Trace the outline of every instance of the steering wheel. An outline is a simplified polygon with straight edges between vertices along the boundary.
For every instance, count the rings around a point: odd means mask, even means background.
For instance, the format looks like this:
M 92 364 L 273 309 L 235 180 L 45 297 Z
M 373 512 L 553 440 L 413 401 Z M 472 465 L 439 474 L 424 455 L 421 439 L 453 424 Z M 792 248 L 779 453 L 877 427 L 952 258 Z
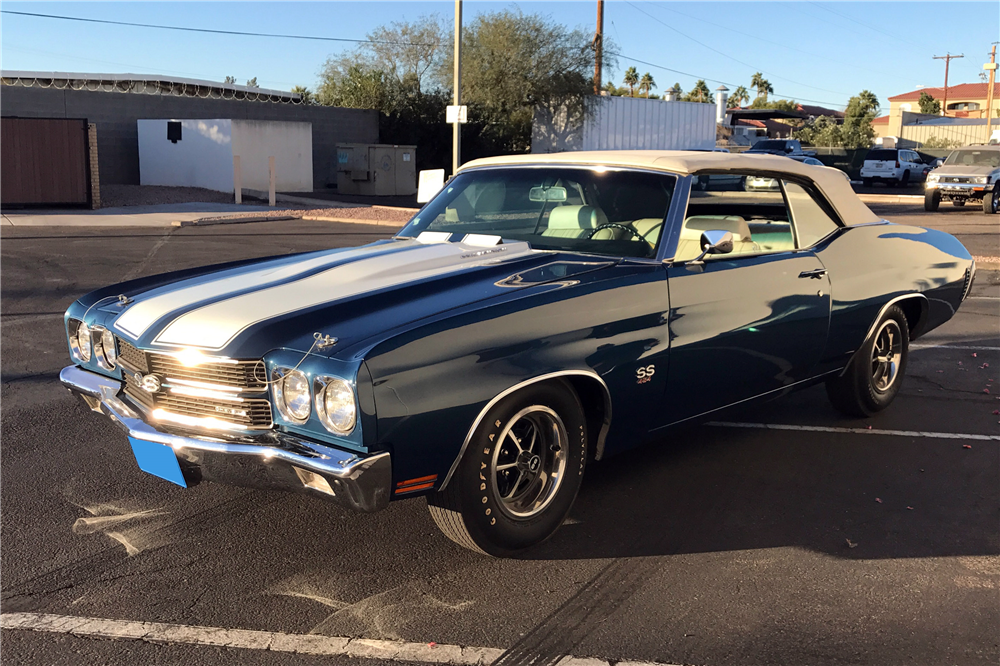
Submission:
M 605 223 L 594 229 L 587 237 L 587 239 L 591 239 L 601 230 L 609 228 L 616 228 L 628 232 L 633 238 L 642 241 L 646 240 L 637 232 L 631 228 L 619 223 Z

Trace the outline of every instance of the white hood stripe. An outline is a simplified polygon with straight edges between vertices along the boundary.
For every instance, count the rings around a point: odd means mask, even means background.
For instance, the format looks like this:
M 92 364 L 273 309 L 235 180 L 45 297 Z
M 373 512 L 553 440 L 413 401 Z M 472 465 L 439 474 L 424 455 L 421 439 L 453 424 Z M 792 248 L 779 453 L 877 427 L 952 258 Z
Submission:
M 287 280 L 330 264 L 343 262 L 373 254 L 384 253 L 386 248 L 377 246 L 344 251 L 335 251 L 297 262 L 268 267 L 225 278 L 205 281 L 205 276 L 182 281 L 177 288 L 144 300 L 140 299 L 118 318 L 114 324 L 115 328 L 136 340 L 156 321 L 172 312 L 188 308 L 196 303 L 225 296 L 255 286 L 264 286 L 280 281 Z
M 211 350 L 223 349 L 241 332 L 254 324 L 297 311 L 378 290 L 445 274 L 531 252 L 528 243 L 519 242 L 496 247 L 494 251 L 483 252 L 482 248 L 459 243 L 436 243 L 401 253 L 381 253 L 347 263 L 299 280 L 274 286 L 213 303 L 181 315 L 165 328 L 155 340 L 156 344 L 185 346 Z

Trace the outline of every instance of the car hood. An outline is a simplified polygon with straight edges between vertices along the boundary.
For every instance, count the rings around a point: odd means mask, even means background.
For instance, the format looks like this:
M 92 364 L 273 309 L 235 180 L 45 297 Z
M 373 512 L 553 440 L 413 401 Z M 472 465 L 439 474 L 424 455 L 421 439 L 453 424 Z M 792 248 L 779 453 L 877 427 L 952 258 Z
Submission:
M 401 239 L 359 247 L 268 259 L 156 285 L 144 290 L 139 286 L 122 292 L 130 302 L 94 303 L 104 315 L 103 323 L 133 345 L 149 349 L 192 348 L 236 358 L 255 358 L 275 348 L 309 349 L 315 333 L 338 338 L 337 350 L 388 330 L 452 309 L 544 282 L 613 264 L 555 252 L 534 250 L 525 242 L 501 242 L 495 237 L 472 238 L 467 241 Z
M 932 174 L 939 176 L 982 176 L 990 174 L 998 168 L 987 165 L 983 166 L 959 165 L 943 165 L 933 169 Z

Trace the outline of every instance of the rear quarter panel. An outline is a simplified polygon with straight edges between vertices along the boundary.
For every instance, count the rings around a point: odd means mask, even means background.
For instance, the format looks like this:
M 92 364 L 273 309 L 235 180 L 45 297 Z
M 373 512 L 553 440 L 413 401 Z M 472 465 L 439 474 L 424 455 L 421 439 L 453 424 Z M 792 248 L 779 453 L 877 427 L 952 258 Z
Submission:
M 954 236 L 937 230 L 884 223 L 845 228 L 819 246 L 815 252 L 829 272 L 833 298 L 830 332 L 822 363 L 827 370 L 843 367 L 862 343 L 883 306 L 899 296 L 919 294 L 926 298 L 927 309 L 912 337 L 918 337 L 948 321 L 955 313 L 961 302 L 967 270 L 973 262 L 970 253 Z

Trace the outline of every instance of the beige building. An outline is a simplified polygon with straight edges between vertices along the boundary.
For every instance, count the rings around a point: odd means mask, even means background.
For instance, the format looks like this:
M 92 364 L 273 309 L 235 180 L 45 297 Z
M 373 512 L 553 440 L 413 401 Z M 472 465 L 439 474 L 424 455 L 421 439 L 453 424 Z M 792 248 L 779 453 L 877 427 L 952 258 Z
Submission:
M 878 137 L 895 137 L 912 146 L 917 146 L 933 138 L 959 143 L 987 142 L 988 138 L 986 124 L 988 97 L 988 83 L 968 83 L 949 86 L 946 101 L 944 88 L 925 88 L 890 97 L 889 114 L 876 118 L 872 123 Z M 919 100 L 922 93 L 926 93 L 941 103 L 942 113 L 938 115 L 920 113 Z M 994 84 L 992 106 L 993 128 L 1000 128 L 1000 81 Z

